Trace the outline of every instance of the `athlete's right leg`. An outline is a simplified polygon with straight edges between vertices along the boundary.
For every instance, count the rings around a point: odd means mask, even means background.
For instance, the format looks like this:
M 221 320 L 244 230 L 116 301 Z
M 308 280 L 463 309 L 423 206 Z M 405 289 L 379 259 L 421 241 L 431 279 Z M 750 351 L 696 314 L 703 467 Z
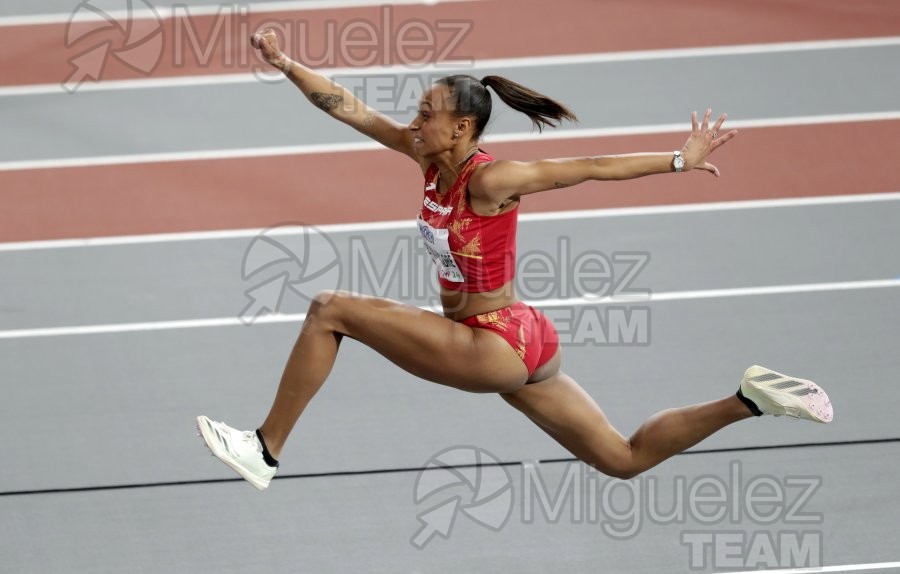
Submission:
M 535 384 L 526 385 L 514 392 L 500 395 L 509 403 L 528 417 L 564 447 L 581 460 L 608 475 L 625 479 L 630 478 L 689 448 L 727 425 L 753 416 L 746 405 L 733 395 L 714 401 L 661 411 L 648 419 L 630 438 L 626 438 L 613 427 L 595 400 L 570 377 L 560 370 Z
M 340 292 L 325 292 L 316 297 L 287 363 L 272 407 L 260 430 L 272 456 L 278 458 L 288 436 L 302 412 L 325 381 L 334 364 L 341 339 L 345 336 L 358 340 L 378 352 L 403 369 L 423 379 L 473 392 L 503 392 L 518 389 L 528 377 L 525 366 L 512 347 L 497 334 L 483 329 L 474 329 L 431 312 L 389 300 Z

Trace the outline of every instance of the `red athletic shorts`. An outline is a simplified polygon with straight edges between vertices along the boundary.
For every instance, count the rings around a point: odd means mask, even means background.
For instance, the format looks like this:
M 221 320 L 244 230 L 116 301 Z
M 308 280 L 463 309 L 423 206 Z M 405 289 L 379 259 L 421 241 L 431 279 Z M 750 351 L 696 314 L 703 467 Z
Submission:
M 555 354 L 559 346 L 558 334 L 552 322 L 544 314 L 520 301 L 511 306 L 497 310 L 463 319 L 462 323 L 470 327 L 487 329 L 496 332 L 508 342 L 523 361 L 528 371 L 529 377 L 541 366 L 550 360 Z

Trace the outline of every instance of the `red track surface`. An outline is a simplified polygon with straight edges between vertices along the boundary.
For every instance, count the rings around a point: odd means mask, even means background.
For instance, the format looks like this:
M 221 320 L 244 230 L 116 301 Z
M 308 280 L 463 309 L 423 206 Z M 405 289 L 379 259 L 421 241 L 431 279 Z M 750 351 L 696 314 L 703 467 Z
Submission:
M 415 163 L 393 151 L 372 151 L 286 157 L 0 172 L 0 187 L 5 207 L 0 213 L 0 241 L 12 241 L 258 227 L 289 221 L 317 224 L 337 222 L 413 219 L 421 199 L 421 175 Z M 724 175 L 718 180 L 703 172 L 652 177 L 625 182 L 592 182 L 573 189 L 548 192 L 527 197 L 522 204 L 524 212 L 896 191 L 900 190 L 900 171 L 888 168 L 900 155 L 900 121 L 794 127 L 747 129 L 712 158 Z M 515 159 L 576 156 L 678 148 L 684 141 L 676 135 L 639 136 L 484 145 L 496 157 Z
M 419 206 L 421 174 L 410 160 L 388 151 L 0 172 L 0 241 L 15 241 L 257 227 L 288 221 L 316 223 L 411 219 Z M 549 9 L 545 0 L 492 0 L 461 4 L 395 7 L 393 14 L 394 27 L 404 20 L 471 19 L 475 27 L 451 57 L 487 58 L 900 35 L 900 2 L 893 0 L 679 0 L 555 0 L 555 16 L 535 18 Z M 745 130 L 712 158 L 724 175 L 719 181 L 704 173 L 662 176 L 615 183 L 597 183 L 527 197 L 522 211 L 539 211 L 895 191 L 900 190 L 900 171 L 892 168 L 900 154 L 900 121 Z M 64 25 L 3 27 L 4 49 L 0 55 L 0 86 L 59 82 L 71 72 L 67 61 L 83 47 L 64 48 Z M 484 145 L 500 158 L 528 159 L 676 149 L 684 138 L 670 134 L 640 136 Z M 307 20 L 310 53 L 322 52 L 327 19 L 340 25 L 354 18 L 380 23 L 381 8 L 265 14 L 265 20 Z M 246 52 L 246 37 L 236 34 L 234 44 L 214 53 L 209 66 L 201 67 L 189 59 L 183 67 L 172 66 L 172 41 L 167 41 L 167 54 L 154 77 L 247 71 L 248 67 L 224 67 L 225 55 Z M 105 79 L 141 78 L 114 60 L 104 74 Z M 197 18 L 198 38 L 206 39 L 214 19 Z M 348 62 L 339 58 L 324 65 L 343 66 Z M 250 30 L 260 23 L 256 18 L 247 24 Z M 438 37 L 439 47 L 450 37 Z
M 270 13 L 250 17 L 247 21 L 228 17 L 221 23 L 223 42 L 207 60 L 197 56 L 188 41 L 184 49 L 176 50 L 176 37 L 188 40 L 187 32 L 175 34 L 173 19 L 164 21 L 165 51 L 154 77 L 248 72 L 254 64 L 245 33 L 267 23 L 292 22 L 295 30 L 306 29 L 289 52 L 333 56 L 322 65 L 329 67 L 351 65 L 339 50 L 339 31 L 351 20 L 369 22 L 377 32 L 389 30 L 396 46 L 396 33 L 402 23 L 417 19 L 428 21 L 471 21 L 471 31 L 460 48 L 442 56 L 455 34 L 451 30 L 436 31 L 434 59 L 475 59 L 672 48 L 900 35 L 900 3 L 895 0 L 678 0 L 555 0 L 492 0 L 469 3 L 428 6 L 400 6 L 392 9 L 391 25 L 383 25 L 384 12 L 381 7 Z M 4 49 L 0 53 L 1 85 L 60 83 L 71 73 L 68 61 L 96 43 L 94 35 L 65 48 L 65 24 L 3 27 Z M 104 80 L 147 77 L 112 58 L 103 72 Z M 205 47 L 217 20 L 214 16 L 189 19 L 201 47 Z M 396 50 L 375 50 L 376 64 L 397 62 Z M 360 60 L 370 53 L 365 50 L 350 53 L 350 57 Z M 420 59 L 423 52 L 407 50 L 407 58 Z M 335 24 L 338 34 L 329 34 L 328 20 Z M 110 32 L 109 39 L 121 43 L 118 33 Z M 96 29 L 100 24 L 79 24 L 86 29 Z M 153 21 L 144 21 L 142 26 L 155 27 Z

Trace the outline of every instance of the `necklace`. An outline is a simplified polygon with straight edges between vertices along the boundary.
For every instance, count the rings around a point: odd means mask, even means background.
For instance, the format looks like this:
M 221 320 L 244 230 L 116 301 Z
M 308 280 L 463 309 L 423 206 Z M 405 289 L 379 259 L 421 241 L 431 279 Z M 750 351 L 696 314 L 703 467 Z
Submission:
M 473 153 L 478 151 L 478 146 L 474 146 L 468 150 L 467 150 L 465 158 L 454 166 L 447 170 L 446 171 L 447 173 L 452 172 L 458 175 L 458 173 L 456 170 L 458 167 L 466 162 L 472 157 Z M 439 171 L 438 178 L 439 182 L 445 172 L 445 171 Z

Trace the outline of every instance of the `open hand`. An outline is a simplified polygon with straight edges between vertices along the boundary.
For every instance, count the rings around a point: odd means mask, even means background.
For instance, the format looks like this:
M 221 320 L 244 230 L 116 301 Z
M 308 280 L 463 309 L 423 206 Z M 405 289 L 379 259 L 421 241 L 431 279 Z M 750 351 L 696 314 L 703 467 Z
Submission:
M 704 114 L 702 125 L 698 125 L 698 116 L 696 110 L 692 115 L 692 132 L 682 150 L 682 155 L 685 161 L 685 170 L 700 169 L 707 171 L 718 177 L 720 172 L 713 164 L 706 162 L 706 158 L 715 150 L 737 135 L 737 130 L 732 130 L 722 134 L 718 133 L 728 114 L 722 114 L 710 129 L 708 122 L 712 112 L 711 108 Z
M 287 60 L 286 55 L 282 52 L 277 33 L 271 28 L 267 28 L 260 32 L 254 33 L 251 37 L 251 43 L 252 47 L 259 50 L 261 55 L 265 61 L 279 69 L 283 69 Z

